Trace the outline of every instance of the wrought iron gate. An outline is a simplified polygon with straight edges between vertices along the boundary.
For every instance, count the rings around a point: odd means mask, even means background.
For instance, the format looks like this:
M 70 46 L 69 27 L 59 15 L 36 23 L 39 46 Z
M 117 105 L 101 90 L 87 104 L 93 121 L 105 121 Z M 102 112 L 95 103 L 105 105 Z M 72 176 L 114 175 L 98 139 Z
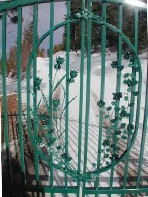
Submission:
M 47 0 L 15 0 L 8 2 L 4 2 L 0 4 L 0 12 L 2 15 L 2 63 L 3 114 L 2 114 L 4 138 L 8 160 L 9 176 L 10 180 L 9 185 L 3 185 L 4 191 L 8 190 L 7 196 L 15 195 L 15 191 L 20 192 L 17 196 L 24 196 L 28 195 L 35 196 L 55 195 L 84 196 L 90 195 L 103 196 L 127 196 L 128 194 L 132 196 L 148 195 L 148 173 L 147 166 L 148 162 L 147 157 L 148 136 L 146 136 L 147 128 L 148 90 L 147 78 L 145 82 L 146 94 L 142 95 L 142 85 L 143 81 L 142 72 L 146 75 L 147 69 L 142 67 L 138 52 L 138 10 L 142 9 L 146 12 L 146 5 L 143 3 L 130 8 L 134 10 L 134 41 L 132 41 L 123 33 L 123 6 L 130 6 L 123 0 L 81 1 L 81 9 L 71 12 L 71 5 L 74 1 L 66 1 L 66 17 L 64 21 L 54 25 L 55 2 Z M 18 114 L 7 114 L 7 83 L 6 79 L 7 63 L 6 39 L 7 23 L 7 11 L 16 8 L 17 16 L 17 78 Z M 33 5 L 33 43 L 32 50 L 26 68 L 26 91 L 24 95 L 21 91 L 22 87 L 22 9 L 29 5 Z M 11 144 L 9 137 L 11 126 L 14 133 L 16 132 L 18 140 L 18 156 L 20 164 L 22 180 L 17 186 L 14 181 L 12 167 L 12 159 L 10 154 Z M 70 44 L 71 38 L 70 29 L 73 24 L 79 24 L 81 33 L 81 49 L 76 56 L 79 61 L 79 65 L 72 67 Z M 42 42 L 48 38 L 49 45 L 49 59 L 46 76 L 41 77 L 38 71 L 39 63 L 37 57 L 37 51 Z M 50 23 L 48 31 L 38 38 L 38 6 L 45 3 L 50 6 Z M 66 52 L 61 54 L 55 58 L 54 53 L 54 32 L 63 26 L 65 27 L 66 39 Z M 100 50 L 98 54 L 98 67 L 93 67 L 93 58 L 95 58 L 92 52 L 92 25 L 100 27 L 100 36 L 101 41 Z M 116 47 L 114 61 L 110 61 L 109 68 L 106 63 L 109 56 L 107 53 L 107 33 L 109 31 L 115 36 L 118 42 Z M 116 27 L 109 23 L 107 17 L 107 6 L 116 4 L 118 13 L 118 23 Z M 34 165 L 35 182 L 29 183 L 32 171 L 28 172 L 28 163 L 27 156 L 29 152 L 25 150 L 31 150 L 29 157 L 33 157 Z M 101 13 L 97 13 L 91 8 L 94 2 L 98 4 L 101 8 Z M 26 96 L 26 115 L 22 111 L 22 101 L 25 94 Z M 141 112 L 141 96 L 145 102 L 144 111 Z M 140 118 L 141 116 L 140 111 L 143 115 L 143 126 L 141 126 Z M 109 86 L 110 79 L 114 81 L 114 87 Z M 49 79 L 44 82 L 44 77 Z

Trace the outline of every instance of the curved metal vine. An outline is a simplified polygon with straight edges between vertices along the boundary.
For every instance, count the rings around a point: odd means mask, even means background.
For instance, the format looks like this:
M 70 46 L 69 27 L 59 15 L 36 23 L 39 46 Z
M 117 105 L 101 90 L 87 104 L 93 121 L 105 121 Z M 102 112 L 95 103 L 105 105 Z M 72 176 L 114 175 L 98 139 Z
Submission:
M 52 151 L 53 158 L 53 162 L 60 166 L 64 168 L 66 166 L 70 171 L 71 169 L 74 173 L 76 171 L 72 161 L 72 157 L 67 153 L 65 151 L 65 146 L 63 140 L 64 131 L 62 131 L 62 116 L 64 112 L 68 106 L 76 97 L 72 98 L 69 102 L 64 105 L 65 99 L 65 89 L 62 83 L 66 77 L 66 74 L 54 85 L 56 79 L 56 75 L 57 73 L 61 68 L 65 60 L 61 57 L 56 58 L 56 64 L 54 65 L 54 69 L 56 70 L 54 79 L 53 83 L 53 87 L 52 94 L 57 90 L 59 86 L 62 86 L 64 94 L 64 98 L 61 104 L 60 98 L 53 98 L 52 102 L 53 108 L 53 128 L 51 129 L 49 125 L 50 119 L 50 108 L 49 103 L 45 95 L 41 89 L 40 87 L 41 85 L 42 80 L 38 77 L 34 78 L 34 91 L 35 93 L 32 92 L 33 98 L 36 99 L 35 94 L 38 91 L 42 92 L 41 93 L 42 97 L 40 101 L 37 106 L 37 110 L 35 112 L 31 107 L 30 110 L 32 118 L 34 118 L 34 122 L 38 125 L 38 135 L 36 138 L 34 135 L 34 141 L 39 150 L 41 150 L 46 156 L 49 160 L 50 162 L 50 154 Z M 74 82 L 78 74 L 76 70 L 70 70 L 70 74 L 68 82 L 69 84 Z M 41 103 L 42 100 L 45 106 L 44 113 L 40 112 Z M 60 121 L 60 125 L 57 124 L 57 119 L 61 120 Z M 37 111 L 37 116 L 36 114 Z
M 118 92 L 112 93 L 113 97 L 113 99 L 110 106 L 106 106 L 106 103 L 102 100 L 98 101 L 97 103 L 98 107 L 105 113 L 104 119 L 106 119 L 109 121 L 109 125 L 107 129 L 106 130 L 106 137 L 103 141 L 102 144 L 103 148 L 98 152 L 103 156 L 101 157 L 102 161 L 101 165 L 107 166 L 110 165 L 115 162 L 120 158 L 123 153 L 119 144 L 120 140 L 124 140 L 124 141 L 128 140 L 128 137 L 133 135 L 134 133 L 134 125 L 129 123 L 129 121 L 127 122 L 126 118 L 130 119 L 130 108 L 135 106 L 134 105 L 134 99 L 130 101 L 129 94 L 131 94 L 132 98 L 139 95 L 137 90 L 136 92 L 134 86 L 138 85 L 138 81 L 136 79 L 136 75 L 133 73 L 124 73 L 126 74 L 122 75 L 123 81 L 123 86 L 124 84 L 127 88 L 127 92 L 121 93 L 123 92 Z M 129 61 L 128 67 L 133 68 L 138 73 L 139 69 L 135 63 L 135 59 L 131 52 L 125 52 L 122 57 Z M 117 69 L 117 71 L 122 71 L 124 68 L 124 66 L 119 65 L 117 61 L 113 61 L 111 65 L 112 69 Z M 119 107 L 116 104 L 123 98 L 126 104 Z M 116 117 L 115 114 L 117 111 L 118 115 Z
M 46 97 L 40 87 L 43 80 L 37 77 L 34 80 L 34 92 L 40 91 L 42 96 L 42 97 L 37 107 L 37 111 L 39 110 L 42 99 L 46 108 L 46 114 L 35 114 L 36 112 L 30 107 L 30 111 L 38 124 L 38 137 L 34 137 L 34 141 L 40 151 L 44 153 L 50 162 L 50 152 L 53 156 L 53 165 L 57 166 L 57 168 L 64 171 L 74 179 L 85 180 L 92 180 L 102 171 L 108 170 L 111 165 L 115 165 L 115 163 L 121 159 L 123 152 L 118 144 L 120 139 L 127 141 L 129 136 L 133 136 L 135 131 L 134 125 L 124 120 L 130 117 L 130 108 L 134 106 L 133 101 L 129 97 L 129 93 L 133 97 L 138 96 L 139 92 L 135 91 L 136 87 L 139 83 L 136 79 L 136 74 L 132 73 L 126 73 L 122 75 L 123 79 L 123 83 L 127 88 L 127 92 L 113 92 L 113 99 L 110 106 L 107 106 L 105 102 L 101 100 L 97 102 L 98 107 L 105 113 L 104 119 L 109 120 L 110 124 L 106 131 L 106 135 L 102 142 L 101 150 L 98 150 L 98 154 L 101 154 L 101 161 L 98 167 L 96 163 L 92 163 L 92 169 L 84 174 L 79 174 L 74 165 L 73 161 L 72 156 L 65 152 L 65 146 L 63 138 L 64 132 L 61 126 L 57 127 L 57 120 L 62 120 L 62 116 L 65 110 L 68 106 L 76 97 L 72 98 L 69 102 L 64 105 L 66 92 L 62 82 L 67 78 L 66 75 L 62 76 L 60 80 L 54 85 L 55 78 L 53 84 L 53 93 L 61 85 L 64 93 L 64 97 L 62 103 L 59 98 L 54 98 L 52 102 L 53 108 L 53 129 L 50 128 L 50 107 L 46 98 Z M 95 22 L 101 21 L 105 20 L 97 15 L 91 12 L 85 11 L 78 12 L 71 15 L 70 18 L 78 20 L 86 20 L 90 18 Z M 128 66 L 134 70 L 135 72 L 139 72 L 141 68 L 140 69 L 139 63 L 136 63 L 136 56 L 129 52 L 125 52 L 123 56 L 126 60 L 130 60 Z M 65 60 L 61 57 L 58 57 L 54 66 L 56 73 L 60 70 Z M 71 70 L 68 78 L 68 83 L 74 83 L 75 79 L 78 74 L 76 70 Z M 123 65 L 119 65 L 117 61 L 112 61 L 111 67 L 122 73 L 124 67 Z M 117 103 L 120 103 L 121 98 L 125 100 L 126 104 L 118 107 Z M 118 113 L 118 116 L 113 117 L 116 112 Z M 36 99 L 34 93 L 32 94 L 35 100 Z M 120 34 L 119 30 L 115 32 Z M 39 43 L 43 40 L 44 36 Z M 127 38 L 125 41 L 127 42 Z M 60 113 L 60 117 L 58 116 Z
M 62 140 L 64 132 L 61 126 L 57 127 L 57 119 L 59 118 L 61 122 L 63 112 L 66 108 L 76 97 L 75 97 L 64 106 L 64 99 L 61 104 L 60 98 L 54 98 L 52 102 L 53 104 L 53 111 L 54 115 L 53 119 L 53 127 L 51 130 L 49 126 L 50 114 L 49 115 L 50 108 L 47 99 L 40 87 L 42 79 L 36 77 L 34 80 L 34 84 L 35 90 L 41 92 L 42 98 L 38 104 L 37 109 L 38 111 L 40 107 L 41 101 L 42 99 L 44 103 L 47 113 L 43 114 L 38 113 L 37 117 L 35 115 L 33 109 L 30 110 L 33 116 L 37 118 L 36 122 L 38 122 L 38 137 L 34 137 L 34 140 L 37 146 L 46 156 L 50 161 L 50 154 L 52 151 L 53 158 L 53 162 L 57 165 L 64 169 L 67 168 L 67 173 L 75 179 L 88 180 L 94 179 L 95 175 L 93 173 L 95 169 L 107 167 L 118 160 L 119 160 L 123 152 L 118 144 L 121 139 L 125 141 L 127 140 L 129 135 L 132 136 L 134 132 L 134 125 L 126 123 L 125 118 L 129 118 L 130 114 L 130 107 L 133 107 L 134 103 L 130 102 L 128 94 L 131 93 L 134 97 L 139 95 L 137 91 L 133 91 L 133 87 L 139 84 L 134 73 L 126 73 L 122 76 L 124 85 L 127 86 L 127 92 L 117 92 L 113 93 L 113 99 L 110 106 L 107 106 L 105 102 L 101 100 L 97 102 L 98 107 L 103 111 L 104 115 L 104 119 L 109 120 L 110 126 L 106 130 L 106 136 L 102 143 L 102 149 L 97 151 L 101 156 L 101 162 L 99 167 L 96 163 L 92 163 L 92 173 L 90 171 L 85 174 L 78 174 L 72 159 L 71 155 L 65 152 L 65 145 Z M 135 60 L 129 52 L 123 54 L 123 57 L 129 61 L 128 67 L 132 67 L 138 72 L 137 66 L 135 66 Z M 61 67 L 64 62 L 64 58 L 58 57 L 54 66 L 57 73 L 61 68 Z M 77 70 L 71 70 L 68 82 L 73 83 L 78 75 Z M 65 95 L 65 90 L 62 84 L 63 80 L 67 77 L 65 75 L 53 86 L 53 93 L 61 84 Z M 120 65 L 120 69 L 117 61 L 113 61 L 111 65 L 112 68 L 122 71 L 125 67 Z M 117 108 L 116 103 L 120 101 L 123 98 L 127 105 L 123 105 Z M 118 117 L 113 118 L 115 112 L 118 112 Z M 60 114 L 60 117 L 57 116 L 57 113 Z M 61 113 L 58 112 L 61 110 Z

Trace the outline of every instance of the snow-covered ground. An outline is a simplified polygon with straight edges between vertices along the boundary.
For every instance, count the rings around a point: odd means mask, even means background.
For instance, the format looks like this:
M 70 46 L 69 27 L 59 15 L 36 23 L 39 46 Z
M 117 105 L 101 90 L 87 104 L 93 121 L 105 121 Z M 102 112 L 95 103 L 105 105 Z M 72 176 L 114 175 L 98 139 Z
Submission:
M 91 59 L 91 74 L 90 97 L 90 122 L 95 124 L 97 120 L 96 116 L 98 115 L 98 108 L 96 104 L 99 99 L 100 95 L 101 68 L 101 53 L 93 53 Z M 70 111 L 69 116 L 70 118 L 78 120 L 79 116 L 79 106 L 80 84 L 80 73 L 79 75 L 80 67 L 80 53 L 78 50 L 78 53 L 74 52 L 70 52 L 70 69 L 78 70 L 78 77 L 75 78 L 75 82 L 70 84 L 69 89 L 69 100 L 77 96 L 72 105 L 69 105 L 69 109 Z M 117 52 L 110 52 L 109 49 L 106 53 L 106 58 L 105 69 L 106 69 L 105 76 L 105 93 L 104 100 L 108 106 L 112 100 L 112 94 L 116 89 L 116 69 L 111 68 L 111 63 L 117 60 Z M 49 89 L 49 58 L 37 58 L 37 76 L 41 78 L 42 80 L 41 88 L 48 99 Z M 145 108 L 144 107 L 144 103 L 145 89 L 147 70 L 147 54 L 146 52 L 142 54 L 141 53 L 140 57 L 143 75 L 142 82 L 143 80 L 142 93 L 142 98 L 141 109 Z M 13 94 L 17 94 L 17 79 L 13 79 L 8 76 L 7 79 L 7 95 Z M 83 93 L 84 97 L 83 104 L 84 109 L 82 114 L 85 114 L 86 89 L 87 73 L 87 59 L 85 56 L 84 61 L 84 75 Z M 22 104 L 26 104 L 26 78 L 24 78 L 21 85 L 22 93 Z M 57 72 L 56 79 L 54 85 L 63 75 L 64 77 L 66 67 L 66 63 L 64 62 L 60 71 Z M 66 52 L 57 52 L 53 57 L 53 66 L 55 65 L 56 61 L 56 57 L 62 57 L 66 59 Z M 121 64 L 125 66 L 123 74 L 131 70 L 126 66 L 129 62 L 123 59 Z M 127 86 L 123 86 L 122 79 L 121 82 L 121 92 L 127 92 Z M 0 81 L 0 95 L 2 95 L 2 81 Z M 41 93 L 38 93 L 38 102 L 41 97 Z M 55 70 L 53 67 L 53 77 L 54 79 L 55 74 Z M 31 89 L 32 87 L 33 81 L 31 78 Z M 85 121 L 85 116 L 83 115 L 83 121 Z M 65 86 L 65 81 L 63 81 L 63 85 Z M 142 121 L 143 116 L 140 120 Z
M 96 162 L 97 149 L 98 137 L 99 113 L 99 109 L 97 103 L 100 99 L 100 92 L 101 70 L 101 53 L 93 53 L 91 59 L 91 73 L 90 96 L 90 102 L 89 129 L 88 152 L 88 159 L 89 157 L 88 165 L 88 169 L 92 162 Z M 70 52 L 70 60 L 69 64 L 70 68 L 78 71 L 78 75 L 75 79 L 75 82 L 70 84 L 69 89 L 69 100 L 76 97 L 69 105 L 69 137 L 70 143 L 69 150 L 74 160 L 75 164 L 77 164 L 78 148 L 79 111 L 80 105 L 79 106 L 80 93 L 80 60 L 81 56 L 80 51 L 78 53 Z M 113 97 L 112 93 L 116 92 L 116 73 L 117 69 L 112 69 L 111 64 L 112 62 L 117 60 L 117 53 L 108 51 L 106 52 L 105 75 L 105 90 L 104 99 L 105 103 L 109 106 L 111 102 Z M 136 149 L 132 149 L 132 154 L 131 159 L 136 158 L 138 163 L 139 155 L 135 156 L 136 155 L 135 150 L 140 151 L 141 138 L 143 118 L 145 95 L 146 86 L 147 66 L 147 53 L 145 52 L 140 55 L 143 76 L 142 79 L 142 101 L 141 106 L 140 127 L 138 137 L 135 144 Z M 48 100 L 49 90 L 49 58 L 37 58 L 37 76 L 42 79 L 41 88 Z M 84 149 L 84 145 L 85 115 L 88 108 L 86 104 L 86 96 L 87 90 L 86 86 L 87 78 L 87 59 L 85 56 L 84 61 L 84 75 L 83 88 L 83 113 L 82 120 L 83 124 L 82 135 L 82 159 L 83 157 Z M 7 77 L 7 95 L 17 93 L 17 80 Z M 64 76 L 66 68 L 66 62 L 64 62 L 61 69 L 57 72 L 54 86 L 58 80 Z M 56 71 L 54 67 L 56 62 L 56 58 L 60 56 L 66 59 L 66 52 L 57 52 L 53 57 L 53 79 Z M 26 105 L 26 78 L 24 78 L 22 82 L 22 104 Z M 130 68 L 126 66 L 129 62 L 123 58 L 122 65 L 124 65 L 124 69 L 123 73 L 130 72 Z M 58 92 L 54 96 L 58 96 L 62 102 L 63 98 L 62 87 L 59 87 Z M 126 93 L 127 87 L 121 83 L 121 92 Z M 103 183 L 103 186 L 108 186 L 109 182 L 109 177 L 108 179 L 107 183 Z M 41 98 L 41 94 L 39 91 L 38 96 L 38 102 Z M 148 155 L 148 151 L 146 148 L 145 153 L 145 159 Z M 108 172 L 103 176 L 108 177 L 109 176 Z M 119 181 L 117 181 L 114 186 L 119 185 Z M 104 123 L 107 127 L 108 123 L 109 122 L 105 121 Z M 122 99 L 120 103 L 124 104 L 124 99 Z M 63 119 L 62 126 L 64 129 L 64 121 Z M 65 88 L 65 81 L 63 81 L 63 85 Z M 31 88 L 33 83 L 31 78 Z M 33 100 L 32 98 L 31 105 L 32 105 Z M 118 176 L 116 173 L 115 175 L 117 178 Z M 64 118 L 64 113 L 62 117 Z M 148 143 L 148 138 L 146 143 Z M 123 81 L 123 79 L 120 80 Z

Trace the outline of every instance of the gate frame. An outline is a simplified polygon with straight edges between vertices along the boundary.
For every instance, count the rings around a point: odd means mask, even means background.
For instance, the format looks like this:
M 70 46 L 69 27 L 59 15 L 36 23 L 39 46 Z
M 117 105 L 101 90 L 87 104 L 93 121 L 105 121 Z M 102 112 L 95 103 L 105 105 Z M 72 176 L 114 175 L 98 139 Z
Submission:
M 5 66 L 6 58 L 6 10 L 11 9 L 17 7 L 19 12 L 21 17 L 21 11 L 23 6 L 32 5 L 34 4 L 34 7 L 36 11 L 35 18 L 37 15 L 37 7 L 35 8 L 37 4 L 49 2 L 50 2 L 52 6 L 54 2 L 62 2 L 59 0 L 54 1 L 44 0 L 26 0 L 23 3 L 19 0 L 15 0 L 17 1 L 8 2 L 4 2 L 0 4 L 0 12 L 3 12 L 3 19 L 2 17 L 3 25 L 3 32 L 2 32 L 4 39 L 3 43 L 2 41 L 3 46 L 3 50 L 2 61 Z M 87 194 L 107 194 L 111 195 L 112 194 L 123 194 L 132 193 L 136 194 L 141 193 L 148 193 L 148 188 L 147 186 L 139 187 L 139 183 L 136 187 L 125 187 L 127 188 L 120 187 L 116 188 L 116 187 L 103 188 L 105 187 L 97 188 L 99 187 L 89 188 L 85 187 L 83 193 L 84 197 Z M 37 192 L 39 191 L 43 192 L 42 191 L 50 193 L 53 195 L 55 193 L 65 193 L 63 194 L 73 193 L 77 194 L 79 197 L 79 190 L 80 184 L 78 187 L 66 186 L 68 187 L 61 186 L 63 187 L 53 186 L 53 184 L 50 188 L 49 186 L 42 188 L 42 186 L 31 186 L 21 185 L 16 187 L 12 184 L 9 188 L 5 187 L 9 190 L 33 191 Z M 147 119 L 146 117 L 148 113 L 148 81 L 147 83 L 146 88 L 145 110 L 144 122 L 143 127 L 143 132 L 142 141 L 143 143 L 145 139 L 147 126 Z M 23 146 L 23 137 L 21 134 L 20 138 L 21 148 L 21 164 L 23 172 L 25 172 Z M 20 67 L 21 63 L 20 61 L 21 53 L 17 52 L 18 58 L 18 81 L 21 85 L 21 71 Z M 98 2 L 107 3 L 105 2 L 112 3 L 116 3 L 120 5 L 121 5 L 121 0 L 103 0 Z M 18 44 L 18 48 L 21 52 L 21 29 L 19 29 L 18 32 L 18 41 L 17 39 Z M 6 90 L 6 68 L 3 68 L 3 79 L 4 77 L 3 85 L 3 89 Z M 7 117 L 7 112 L 4 112 L 5 130 L 8 131 L 8 126 L 6 123 L 8 122 Z M 8 132 L 5 133 L 6 145 L 9 150 L 9 139 Z M 20 94 L 19 101 L 19 118 L 21 114 L 21 96 Z M 4 98 L 4 106 L 5 110 L 7 108 L 6 99 L 6 93 L 3 94 Z M 140 8 L 146 10 L 146 4 L 142 4 Z M 18 22 L 18 26 L 21 26 L 21 18 Z M 127 0 L 122 0 L 123 5 L 125 2 L 127 5 Z M 142 160 L 142 154 L 140 154 L 140 160 Z M 10 160 L 10 154 L 8 149 L 8 154 Z M 19 124 L 19 129 L 22 130 L 21 126 Z M 22 122 L 21 118 L 20 118 L 19 122 L 21 123 Z M 18 87 L 18 92 L 20 91 L 20 87 Z M 142 151 L 144 151 L 144 147 L 142 146 Z M 140 182 L 140 178 L 139 176 L 138 182 Z M 140 165 L 142 169 L 142 162 Z M 37 159 L 38 155 L 36 155 L 36 160 Z M 139 169 L 140 173 L 141 169 Z M 143 145 L 144 143 L 141 144 Z

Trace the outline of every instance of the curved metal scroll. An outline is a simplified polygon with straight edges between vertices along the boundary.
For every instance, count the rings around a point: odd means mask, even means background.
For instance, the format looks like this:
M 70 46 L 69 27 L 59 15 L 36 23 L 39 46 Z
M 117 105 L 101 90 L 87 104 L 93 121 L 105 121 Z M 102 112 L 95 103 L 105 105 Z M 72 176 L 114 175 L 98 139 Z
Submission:
M 75 179 L 84 180 L 91 180 L 100 173 L 109 170 L 111 167 L 116 165 L 125 158 L 126 154 L 130 151 L 135 141 L 138 132 L 139 118 L 140 107 L 141 97 L 140 92 L 141 88 L 142 80 L 141 66 L 139 58 L 135 48 L 125 34 L 115 27 L 111 25 L 106 22 L 100 17 L 92 13 L 90 13 L 86 10 L 79 13 L 75 13 L 75 15 L 70 17 L 65 21 L 55 26 L 46 32 L 39 40 L 35 48 L 39 46 L 46 37 L 50 35 L 50 33 L 63 26 L 69 23 L 74 23 L 79 22 L 83 19 L 87 20 L 91 18 L 93 23 L 97 25 L 105 25 L 109 29 L 115 33 L 121 36 L 124 41 L 128 46 L 130 48 L 130 52 L 125 52 L 123 55 L 124 58 L 129 61 L 129 67 L 131 71 L 130 73 L 124 73 L 123 79 L 123 83 L 127 88 L 127 95 L 131 94 L 134 98 L 138 96 L 137 102 L 137 106 L 136 121 L 135 125 L 131 124 L 124 123 L 124 119 L 125 117 L 129 119 L 129 115 L 128 108 L 134 107 L 134 103 L 131 102 L 126 104 L 126 106 L 122 106 L 119 110 L 119 117 L 114 119 L 111 117 L 110 112 L 115 109 L 115 103 L 123 99 L 127 102 L 129 100 L 128 96 L 123 96 L 122 92 L 113 92 L 113 98 L 112 105 L 108 107 L 103 100 L 98 101 L 96 104 L 100 110 L 106 111 L 109 114 L 105 117 L 111 120 L 111 125 L 107 132 L 107 136 L 102 142 L 102 146 L 104 150 L 101 150 L 99 154 L 105 155 L 104 158 L 106 161 L 105 165 L 97 166 L 97 164 L 93 164 L 93 170 L 85 172 L 87 174 L 79 174 L 75 168 L 73 162 L 72 155 L 67 155 L 69 154 L 63 152 L 63 147 L 57 143 L 58 139 L 54 133 L 54 128 L 49 128 L 46 121 L 46 117 L 37 117 L 37 121 L 41 121 L 41 118 L 45 122 L 44 127 L 44 135 L 41 137 L 37 137 L 37 138 L 33 135 L 31 118 L 32 116 L 33 110 L 30 106 L 30 98 L 31 94 L 30 87 L 30 75 L 31 63 L 34 57 L 35 51 L 32 51 L 28 62 L 27 73 L 27 124 L 29 136 L 34 147 L 37 147 L 38 153 L 44 161 L 45 160 L 50 165 L 52 162 L 52 166 L 60 170 L 65 172 L 71 176 Z M 129 145 L 123 153 L 117 145 L 120 136 L 125 142 L 129 134 L 131 136 L 131 140 Z M 48 112 L 48 103 L 44 94 L 42 90 L 40 90 L 41 79 L 37 77 L 34 80 L 34 86 L 36 87 L 36 91 L 41 91 L 42 96 Z M 55 65 L 53 65 L 56 71 L 60 70 L 61 66 L 64 62 L 64 58 L 58 57 Z M 117 61 L 113 61 L 111 65 L 113 69 L 116 69 L 122 73 L 124 69 L 124 66 L 119 66 Z M 69 83 L 74 82 L 74 78 L 79 74 L 74 70 L 70 72 Z M 56 85 L 53 89 L 54 91 L 62 82 L 66 76 L 64 75 Z M 59 100 L 53 100 L 53 106 L 56 108 L 59 104 Z M 113 137 L 117 140 L 113 144 L 109 139 Z M 54 161 L 50 162 L 50 155 L 51 151 L 53 156 L 53 160 Z M 106 154 L 106 151 L 111 149 L 113 153 Z M 131 91 L 134 89 L 131 87 L 137 87 L 137 91 Z M 43 150 L 43 146 L 46 150 L 46 154 Z M 52 141 L 50 139 L 51 134 L 52 136 L 53 134 Z

